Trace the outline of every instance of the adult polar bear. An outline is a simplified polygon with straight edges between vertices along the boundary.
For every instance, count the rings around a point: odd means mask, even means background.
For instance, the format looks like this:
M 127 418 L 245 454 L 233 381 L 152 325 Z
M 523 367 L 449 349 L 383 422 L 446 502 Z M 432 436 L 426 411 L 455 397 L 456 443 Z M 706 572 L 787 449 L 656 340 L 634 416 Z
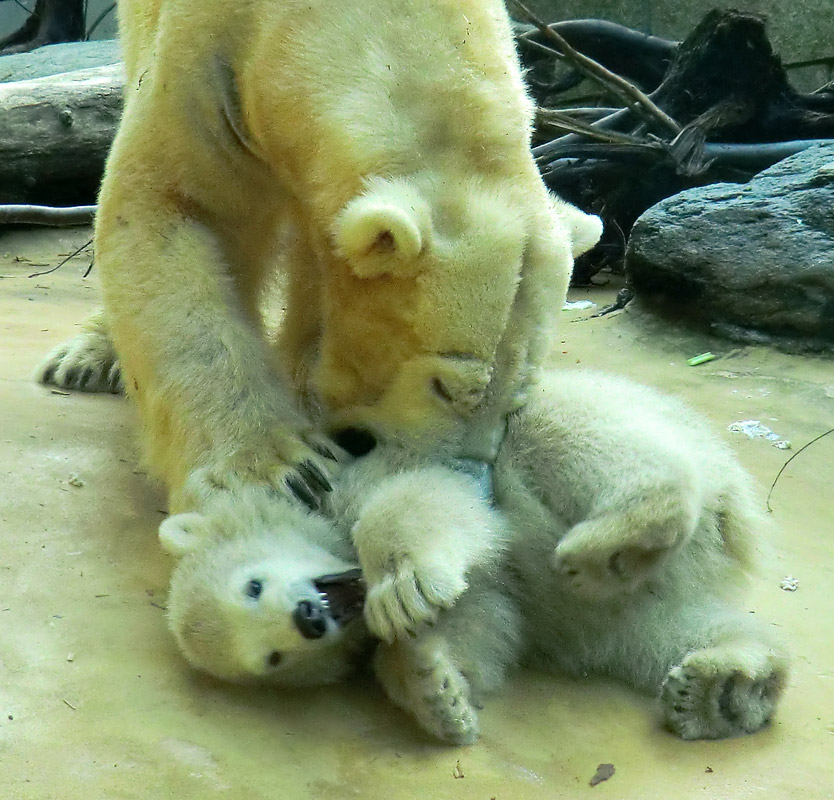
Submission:
M 396 439 L 402 436 L 478 458 L 494 456 L 504 414 L 517 403 L 546 350 L 571 271 L 572 255 L 597 240 L 599 223 L 548 195 L 529 152 L 532 107 L 523 85 L 502 0 L 449 0 L 404 4 L 396 0 L 240 0 L 122 0 L 119 5 L 127 78 L 124 116 L 108 162 L 97 218 L 95 248 L 106 308 L 73 346 L 56 352 L 44 368 L 44 380 L 90 389 L 107 388 L 111 379 L 100 351 L 94 364 L 83 359 L 111 334 L 141 414 L 150 464 L 168 485 L 172 511 L 194 507 L 238 479 L 292 491 L 312 504 L 327 486 L 327 442 L 309 430 L 296 409 L 296 396 L 323 407 L 326 429 L 358 427 Z M 280 378 L 265 345 L 259 313 L 260 291 L 277 261 L 287 266 L 287 307 L 279 350 L 295 386 Z M 205 481 L 187 480 L 198 468 Z

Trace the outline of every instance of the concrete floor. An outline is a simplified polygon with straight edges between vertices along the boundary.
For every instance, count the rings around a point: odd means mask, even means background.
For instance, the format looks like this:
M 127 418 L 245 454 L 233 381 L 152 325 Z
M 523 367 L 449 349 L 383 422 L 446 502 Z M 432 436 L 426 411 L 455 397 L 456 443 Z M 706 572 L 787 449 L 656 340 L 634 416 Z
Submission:
M 79 800 L 227 798 L 265 799 L 428 798 L 518 800 L 595 795 L 623 800 L 772 797 L 833 798 L 834 788 L 834 435 L 821 440 L 792 462 L 774 489 L 770 557 L 754 584 L 749 610 L 772 621 L 793 646 L 796 666 L 776 723 L 758 735 L 722 742 L 682 743 L 658 727 L 651 699 L 597 679 L 580 682 L 523 672 L 482 713 L 483 739 L 474 747 L 455 749 L 434 746 L 388 705 L 370 682 L 292 693 L 226 686 L 198 678 L 187 669 L 165 627 L 163 608 L 170 564 L 155 542 L 164 507 L 163 496 L 136 467 L 130 406 L 121 398 L 62 394 L 31 383 L 32 368 L 49 348 L 69 335 L 96 300 L 95 276 L 81 278 L 90 259 L 76 258 L 51 275 L 27 278 L 90 238 L 85 229 L 66 232 L 3 232 L 0 242 L 0 800 Z M 558 365 L 593 364 L 681 394 L 725 431 L 731 422 L 756 418 L 798 447 L 834 425 L 834 367 L 830 361 L 783 355 L 758 346 L 734 350 L 725 343 L 672 329 L 635 309 L 600 319 L 584 319 L 588 312 L 564 312 Z M 726 432 L 745 464 L 767 488 L 790 453 L 765 441 Z M 614 777 L 592 789 L 587 783 L 601 762 L 615 765 Z M 723 357 L 693 369 L 684 359 L 709 349 Z M 573 293 L 605 304 L 614 294 L 602 289 Z M 800 581 L 794 593 L 779 587 L 788 574 Z

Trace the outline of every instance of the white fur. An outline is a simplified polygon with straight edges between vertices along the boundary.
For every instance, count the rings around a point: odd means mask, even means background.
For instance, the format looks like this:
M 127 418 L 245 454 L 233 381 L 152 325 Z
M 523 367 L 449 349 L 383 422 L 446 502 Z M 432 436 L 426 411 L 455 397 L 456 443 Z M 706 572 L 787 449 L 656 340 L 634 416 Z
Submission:
M 396 456 L 405 455 L 407 463 L 415 461 L 402 451 L 391 449 L 369 457 L 353 467 L 343 479 L 334 499 L 333 511 L 338 519 L 345 518 L 341 508 L 350 508 L 349 519 L 357 519 L 351 528 L 351 537 L 369 589 L 365 607 L 365 617 L 371 630 L 380 638 L 388 642 L 416 632 L 426 623 L 436 623 L 440 610 L 452 607 L 467 588 L 470 572 L 475 564 L 481 569 L 495 566 L 509 536 L 504 517 L 490 507 L 476 480 L 470 475 L 438 465 L 399 467 Z
M 343 471 L 330 510 L 334 520 L 326 536 L 306 529 L 329 524 L 308 514 L 269 542 L 270 555 L 255 565 L 284 582 L 281 570 L 301 570 L 307 579 L 332 569 L 328 547 L 348 564 L 361 563 L 369 588 L 364 620 L 381 640 L 374 659 L 376 674 L 392 701 L 406 709 L 425 730 L 446 742 L 471 742 L 478 736 L 477 706 L 483 694 L 499 688 L 509 667 L 520 660 L 578 675 L 602 672 L 659 695 L 664 724 L 683 738 L 715 738 L 757 730 L 770 719 L 785 682 L 787 657 L 764 624 L 737 606 L 742 575 L 751 565 L 758 517 L 748 479 L 727 450 L 696 415 L 675 401 L 623 380 L 584 372 L 553 372 L 538 383 L 527 406 L 513 414 L 494 469 L 494 494 L 510 528 L 486 502 L 482 484 L 464 470 L 430 464 L 405 449 L 381 447 Z M 289 664 L 310 660 L 311 669 L 267 676 L 290 684 L 301 674 L 341 675 L 365 633 L 358 623 L 319 644 L 294 650 L 289 623 L 279 608 L 266 635 L 261 617 L 226 617 L 227 635 L 234 639 L 238 673 L 260 664 L 269 648 L 288 647 Z M 213 609 L 212 592 L 226 592 L 229 556 L 208 546 L 195 552 L 219 572 L 182 570 L 175 574 L 172 597 L 200 598 L 190 618 L 222 619 Z M 242 533 L 241 555 L 265 552 L 257 543 L 265 534 Z M 183 643 L 183 613 L 174 603 L 170 622 Z M 220 675 L 209 654 L 203 662 L 192 653 L 192 663 Z M 322 667 L 322 657 L 333 659 L 333 673 Z M 233 525 L 251 532 L 251 524 L 237 519 Z M 238 643 L 254 642 L 254 657 Z M 314 540 L 313 565 L 306 557 Z
M 243 487 L 223 501 L 218 499 L 206 514 L 186 513 L 171 516 L 160 525 L 161 544 L 179 560 L 172 576 L 168 607 L 172 630 L 184 655 L 193 666 L 229 681 L 265 680 L 292 685 L 318 684 L 336 681 L 353 667 L 354 651 L 363 652 L 367 635 L 361 623 L 342 630 L 330 621 L 325 635 L 313 641 L 304 638 L 293 623 L 292 614 L 300 600 L 318 601 L 319 594 L 312 580 L 327 573 L 338 573 L 356 565 L 346 538 L 329 522 L 259 488 Z M 264 588 L 256 599 L 245 592 L 250 580 L 258 580 Z M 271 654 L 280 653 L 279 663 L 270 663 Z
M 175 515 L 161 525 L 163 546 L 181 559 L 172 579 L 169 619 L 183 653 L 194 666 L 231 680 L 264 679 L 289 685 L 335 681 L 365 657 L 371 641 L 362 620 L 328 627 L 314 642 L 300 636 L 290 613 L 299 602 L 316 596 L 315 578 L 362 564 L 369 586 L 365 615 L 368 626 L 383 641 L 373 658 L 377 677 L 393 702 L 405 708 L 426 731 L 447 742 L 471 742 L 478 736 L 477 704 L 482 695 L 501 686 L 507 668 L 520 659 L 577 674 L 604 673 L 659 694 L 664 724 L 683 738 L 714 738 L 758 730 L 772 715 L 786 679 L 787 655 L 760 621 L 738 609 L 738 583 L 755 558 L 755 531 L 761 526 L 748 477 L 701 419 L 679 403 L 624 380 L 587 372 L 552 372 L 532 387 L 527 405 L 511 415 L 493 471 L 495 496 L 509 524 L 486 503 L 483 481 L 402 447 L 382 447 L 344 470 L 329 505 L 330 520 L 303 511 L 264 487 L 197 470 L 182 491 L 201 512 Z M 103 374 L 113 354 L 101 322 L 73 344 L 74 359 Z M 256 576 L 268 586 L 256 604 L 244 595 L 247 582 Z
M 69 340 L 58 345 L 46 355 L 36 369 L 35 378 L 38 382 L 54 384 L 63 388 L 91 392 L 102 392 L 119 393 L 124 391 L 121 368 L 103 313 L 99 309 L 83 323 L 81 331 Z

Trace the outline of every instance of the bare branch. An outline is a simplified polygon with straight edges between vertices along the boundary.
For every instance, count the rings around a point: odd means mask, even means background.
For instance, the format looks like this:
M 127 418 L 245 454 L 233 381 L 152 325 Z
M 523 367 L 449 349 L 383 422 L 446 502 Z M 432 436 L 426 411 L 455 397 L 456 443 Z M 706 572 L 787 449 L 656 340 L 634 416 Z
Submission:
M 632 84 L 576 50 L 559 34 L 543 22 L 520 0 L 512 0 L 513 4 L 518 7 L 530 23 L 536 26 L 540 32 L 558 48 L 560 54 L 577 68 L 618 96 L 630 107 L 638 107 L 668 130 L 676 134 L 680 132 L 680 126 L 664 112 L 646 95 Z
M 7 224 L 27 224 L 54 227 L 65 227 L 91 224 L 95 215 L 96 206 L 92 205 L 65 207 L 58 207 L 35 205 L 13 205 L 0 205 L 0 225 Z
M 537 112 L 537 124 L 569 133 L 573 133 L 599 142 L 629 144 L 636 144 L 645 143 L 644 139 L 621 133 L 595 128 L 590 124 L 577 119 L 562 110 L 541 108 Z

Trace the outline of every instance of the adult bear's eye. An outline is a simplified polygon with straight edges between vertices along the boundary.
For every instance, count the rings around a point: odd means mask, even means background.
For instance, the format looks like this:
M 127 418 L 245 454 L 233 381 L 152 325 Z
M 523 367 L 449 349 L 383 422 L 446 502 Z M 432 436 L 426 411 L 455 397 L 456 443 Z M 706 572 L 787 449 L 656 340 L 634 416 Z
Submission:
M 255 599 L 259 598 L 263 589 L 263 581 L 259 579 L 250 579 L 245 587 L 244 592 L 248 597 Z

